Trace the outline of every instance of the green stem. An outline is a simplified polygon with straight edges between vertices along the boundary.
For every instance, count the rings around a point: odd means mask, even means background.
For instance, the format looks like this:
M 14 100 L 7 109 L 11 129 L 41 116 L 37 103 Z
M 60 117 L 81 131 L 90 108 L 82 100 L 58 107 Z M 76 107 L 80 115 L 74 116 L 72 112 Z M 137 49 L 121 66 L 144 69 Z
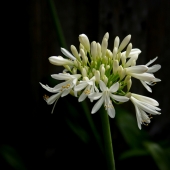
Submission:
M 55 4 L 53 0 L 49 0 L 48 3 L 49 1 L 50 10 L 54 21 L 55 27 L 59 42 L 60 46 L 64 47 L 62 48 L 67 48 L 67 46 L 64 38 L 64 34 L 63 34 L 60 22 L 58 18 L 57 12 L 55 6 Z
M 108 170 L 115 170 L 115 165 L 114 156 L 112 144 L 111 134 L 110 129 L 109 118 L 107 113 L 105 112 L 107 111 L 102 111 L 105 109 L 101 109 L 100 113 L 102 125 L 103 132 L 104 144 L 105 156 L 107 164 Z

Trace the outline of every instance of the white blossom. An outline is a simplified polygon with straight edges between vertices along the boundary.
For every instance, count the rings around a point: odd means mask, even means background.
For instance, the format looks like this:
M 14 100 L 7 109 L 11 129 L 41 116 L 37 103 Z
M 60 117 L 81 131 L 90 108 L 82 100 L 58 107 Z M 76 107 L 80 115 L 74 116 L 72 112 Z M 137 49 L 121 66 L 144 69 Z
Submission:
M 130 99 L 134 105 L 135 106 L 137 121 L 139 129 L 141 129 L 141 124 L 148 125 L 146 124 L 150 123 L 150 117 L 147 115 L 149 114 L 154 115 L 158 115 L 162 113 L 158 112 L 158 111 L 162 110 L 156 106 L 159 106 L 159 103 L 155 100 L 151 98 L 144 96 L 132 93 L 131 92 L 131 96 Z M 147 112 L 148 114 L 146 114 Z

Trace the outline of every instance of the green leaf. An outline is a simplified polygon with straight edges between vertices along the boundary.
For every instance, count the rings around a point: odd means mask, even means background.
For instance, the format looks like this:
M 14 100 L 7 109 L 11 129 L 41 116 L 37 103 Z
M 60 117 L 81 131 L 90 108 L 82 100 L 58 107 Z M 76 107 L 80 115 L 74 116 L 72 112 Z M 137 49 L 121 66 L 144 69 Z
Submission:
M 144 142 L 144 145 L 153 158 L 155 162 L 159 168 L 161 170 L 169 170 L 170 168 L 170 163 L 168 157 L 168 155 L 163 148 L 159 145 L 155 143 L 151 142 Z
M 120 155 L 119 159 L 121 160 L 124 159 L 132 157 L 141 156 L 145 156 L 150 154 L 145 150 L 143 149 L 132 149 L 127 151 L 126 151 Z
M 21 158 L 17 152 L 13 147 L 6 145 L 2 145 L 0 148 L 0 153 L 7 162 L 7 163 L 13 167 L 14 169 L 19 170 L 26 170 L 26 169 L 23 162 Z
M 125 140 L 129 145 L 132 148 L 139 148 L 143 147 L 142 144 L 143 141 L 147 139 L 148 139 L 148 137 L 147 133 L 143 130 L 139 130 L 136 119 L 128 112 L 119 107 L 116 107 L 116 121 L 117 125 L 123 136 Z

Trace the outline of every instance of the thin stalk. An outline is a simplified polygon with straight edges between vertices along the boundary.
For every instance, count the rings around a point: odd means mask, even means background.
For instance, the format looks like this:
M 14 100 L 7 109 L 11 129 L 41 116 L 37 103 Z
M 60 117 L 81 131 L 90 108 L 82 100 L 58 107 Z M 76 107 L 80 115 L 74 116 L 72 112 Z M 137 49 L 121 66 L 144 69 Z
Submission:
M 107 164 L 107 166 L 108 170 L 115 170 L 115 165 L 114 156 L 112 142 L 110 128 L 109 119 L 108 115 L 104 109 L 101 109 L 100 114 L 102 124 L 103 134 L 104 146 L 105 156 Z
M 53 0 L 49 0 L 48 3 L 49 1 L 50 12 L 51 10 L 52 18 L 53 18 L 55 27 L 59 42 L 60 46 L 64 48 L 67 48 L 66 41 L 65 43 L 64 35 L 62 31 L 61 25 L 58 17 L 56 7 L 55 9 L 55 4 Z
M 57 13 L 55 6 L 54 0 L 49 0 L 49 5 L 53 20 L 54 20 L 55 27 L 58 38 L 59 43 L 62 47 L 66 48 L 66 44 L 63 32 L 61 26 Z M 90 126 L 95 138 L 97 143 L 98 143 L 99 147 L 101 150 L 102 152 L 103 150 L 103 149 L 100 136 L 99 133 L 98 133 L 93 121 L 91 117 L 90 110 L 88 108 L 87 102 L 85 101 L 83 102 L 81 102 L 83 110 L 84 110 L 86 116 Z

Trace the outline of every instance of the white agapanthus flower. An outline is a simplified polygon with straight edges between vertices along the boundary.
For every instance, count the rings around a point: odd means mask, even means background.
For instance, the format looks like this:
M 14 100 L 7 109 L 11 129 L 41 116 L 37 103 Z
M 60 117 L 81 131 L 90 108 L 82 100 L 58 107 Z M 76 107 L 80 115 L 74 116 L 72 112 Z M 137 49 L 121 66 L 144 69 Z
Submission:
M 131 92 L 131 96 L 130 99 L 134 105 L 135 106 L 137 121 L 139 129 L 141 129 L 141 124 L 142 124 L 146 125 L 150 123 L 150 117 L 145 113 L 147 113 L 151 115 L 158 115 L 162 113 L 158 112 L 158 111 L 162 110 L 156 106 L 159 106 L 159 103 L 155 100 L 151 98 L 144 96 L 132 93 Z
M 62 56 L 55 56 L 49 57 L 49 62 L 57 66 L 62 66 L 65 68 L 62 73 L 52 75 L 52 78 L 65 81 L 61 83 L 52 88 L 46 85 L 41 84 L 43 88 L 52 93 L 56 93 L 49 97 L 45 97 L 47 104 L 51 104 L 55 103 L 54 108 L 58 99 L 65 96 L 69 94 L 73 95 L 78 98 L 78 101 L 81 102 L 88 98 L 93 102 L 93 100 L 98 100 L 92 109 L 91 114 L 96 113 L 104 103 L 105 108 L 108 114 L 112 119 L 115 115 L 115 110 L 112 103 L 118 104 L 122 104 L 130 99 L 135 106 L 138 124 L 138 125 L 141 130 L 141 124 L 146 124 L 150 123 L 150 117 L 145 113 L 152 114 L 159 114 L 158 103 L 153 99 L 135 94 L 130 92 L 132 84 L 132 78 L 138 79 L 144 86 L 147 90 L 151 92 L 149 85 L 152 86 L 161 79 L 155 78 L 154 73 L 159 70 L 162 66 L 158 65 L 149 66 L 157 59 L 157 57 L 144 65 L 136 65 L 137 60 L 142 50 L 136 48 L 132 48 L 132 43 L 130 43 L 131 35 L 127 35 L 121 42 L 118 36 L 115 38 L 114 42 L 113 49 L 109 50 L 108 47 L 109 33 L 106 33 L 103 38 L 101 43 L 94 41 L 90 42 L 87 36 L 84 34 L 79 35 L 79 41 L 80 43 L 78 51 L 74 45 L 70 46 L 71 52 L 61 47 Z
M 51 75 L 52 77 L 53 78 L 59 80 L 64 80 L 66 81 L 59 84 L 52 88 L 47 85 L 46 86 L 41 83 L 40 83 L 43 88 L 52 93 L 57 93 L 47 98 L 45 98 L 46 102 L 50 105 L 54 103 L 55 102 L 57 102 L 61 95 L 61 97 L 63 97 L 69 94 L 76 84 L 78 79 L 82 76 L 79 74 L 73 75 L 60 73 L 58 74 Z M 54 106 L 52 110 L 52 112 L 53 112 L 55 105 Z M 76 91 L 75 93 L 75 97 L 77 95 Z
M 106 87 L 105 83 L 104 82 L 100 80 L 100 84 L 99 82 L 101 92 L 97 92 L 90 95 L 89 96 L 90 99 L 95 100 L 99 99 L 97 103 L 96 103 L 92 109 L 91 113 L 93 114 L 97 112 L 99 110 L 103 103 L 104 103 L 105 110 L 107 110 L 108 115 L 112 118 L 116 117 L 115 116 L 115 110 L 113 105 L 111 99 L 114 101 L 115 100 L 121 102 L 125 102 L 129 100 L 129 98 L 125 96 L 122 96 L 114 94 L 113 93 L 117 92 L 119 88 L 119 83 L 117 82 L 110 87 L 111 88 Z
M 84 100 L 85 100 L 85 99 L 87 96 L 96 92 L 100 92 L 99 91 L 95 84 L 95 77 L 92 77 L 89 81 L 88 77 L 84 77 L 84 79 L 83 79 L 84 81 L 80 81 L 80 83 L 76 86 L 75 86 L 74 90 L 76 91 L 80 91 L 84 89 L 84 90 L 79 97 L 78 101 L 81 102 Z M 91 101 L 93 101 L 92 99 Z
M 141 80 L 141 82 L 146 89 L 150 92 L 152 92 L 152 89 L 147 85 L 149 85 L 153 86 L 156 82 L 160 82 L 161 80 L 157 78 L 154 78 L 156 79 L 152 79 L 154 80 L 150 82 L 149 81 L 145 81 Z M 153 75 L 153 73 L 157 72 L 161 67 L 161 65 L 157 64 L 155 65 L 154 65 L 150 67 L 148 67 L 147 73 L 151 73 L 149 74 Z M 147 63 L 146 66 L 148 66 L 154 62 L 158 57 L 155 58 Z

